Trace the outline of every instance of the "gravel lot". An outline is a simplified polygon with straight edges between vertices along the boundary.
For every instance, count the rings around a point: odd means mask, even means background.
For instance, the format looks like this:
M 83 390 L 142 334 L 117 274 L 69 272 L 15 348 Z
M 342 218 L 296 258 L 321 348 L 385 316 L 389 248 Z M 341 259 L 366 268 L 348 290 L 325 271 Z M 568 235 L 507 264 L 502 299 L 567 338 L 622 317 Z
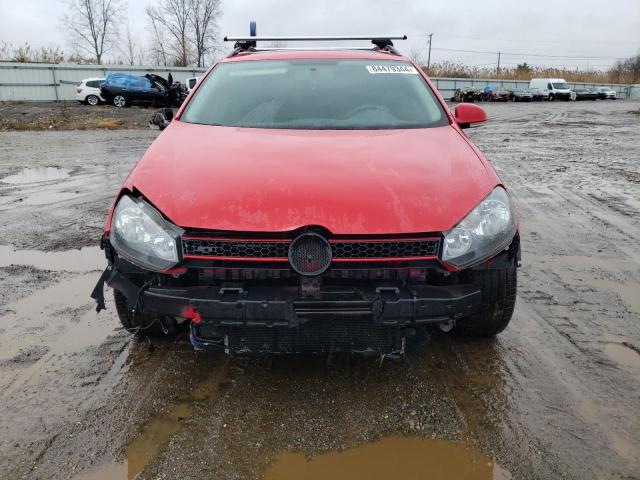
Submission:
M 349 478 L 415 478 L 427 471 L 432 478 L 639 479 L 640 465 L 640 118 L 637 103 L 600 101 L 585 103 L 486 104 L 491 122 L 468 133 L 497 169 L 514 194 L 521 215 L 523 258 L 516 311 L 511 326 L 494 341 L 461 341 L 439 334 L 428 348 L 399 362 L 376 362 L 355 357 L 338 357 L 329 365 L 320 357 L 236 358 L 194 352 L 184 338 L 157 342 L 153 354 L 120 329 L 112 302 L 98 316 L 88 295 L 105 263 L 97 245 L 107 208 L 130 168 L 159 132 L 148 129 L 0 132 L 0 412 L 0 478 L 58 479 L 181 478 L 251 479 L 256 478 L 335 478 L 335 471 Z M 123 122 L 145 125 L 149 111 L 127 108 Z M 14 118 L 22 107 L 0 104 L 0 119 Z

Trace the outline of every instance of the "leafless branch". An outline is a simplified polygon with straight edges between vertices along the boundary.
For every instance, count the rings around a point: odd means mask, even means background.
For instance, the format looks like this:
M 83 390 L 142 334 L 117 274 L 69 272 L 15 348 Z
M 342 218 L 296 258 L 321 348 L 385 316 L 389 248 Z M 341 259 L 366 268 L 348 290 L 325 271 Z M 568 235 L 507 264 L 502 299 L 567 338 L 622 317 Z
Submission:
M 118 18 L 124 7 L 122 0 L 66 0 L 65 2 L 68 13 L 61 18 L 61 25 L 66 31 L 69 36 L 69 43 L 75 50 L 87 53 L 94 57 L 98 64 L 102 63 L 103 55 L 113 48 L 117 40 L 118 34 Z

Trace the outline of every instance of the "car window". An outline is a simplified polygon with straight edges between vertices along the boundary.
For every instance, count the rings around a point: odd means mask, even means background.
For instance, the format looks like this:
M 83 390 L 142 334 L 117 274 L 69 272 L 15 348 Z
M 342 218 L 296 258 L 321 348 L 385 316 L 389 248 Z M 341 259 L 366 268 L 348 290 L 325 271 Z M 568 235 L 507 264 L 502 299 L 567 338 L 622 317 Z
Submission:
M 568 84 L 564 82 L 561 82 L 557 83 L 553 83 L 553 87 L 560 90 L 567 89 L 569 88 Z
M 410 63 L 399 61 L 362 60 L 307 60 L 277 61 L 273 60 L 219 64 L 199 88 L 180 119 L 186 122 L 203 124 L 255 128 L 308 129 L 377 129 L 422 128 L 449 124 L 444 110 L 427 84 Z

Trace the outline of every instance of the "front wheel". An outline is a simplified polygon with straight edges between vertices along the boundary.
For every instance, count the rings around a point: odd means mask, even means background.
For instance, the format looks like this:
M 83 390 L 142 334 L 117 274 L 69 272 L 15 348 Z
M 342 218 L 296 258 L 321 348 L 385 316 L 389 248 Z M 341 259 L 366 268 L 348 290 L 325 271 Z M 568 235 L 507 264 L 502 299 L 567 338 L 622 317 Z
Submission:
M 549 94 L 548 97 L 548 101 L 554 101 L 555 98 L 553 94 Z
M 117 108 L 122 108 L 127 106 L 127 100 L 125 96 L 123 95 L 118 95 L 114 96 L 113 101 L 114 106 L 119 107 Z
M 511 266 L 505 269 L 497 270 L 476 270 L 471 272 L 473 281 L 481 290 L 481 300 L 479 311 L 472 316 L 459 320 L 452 330 L 453 335 L 480 338 L 491 337 L 503 331 L 510 322 L 515 307 L 517 288 L 517 267 Z

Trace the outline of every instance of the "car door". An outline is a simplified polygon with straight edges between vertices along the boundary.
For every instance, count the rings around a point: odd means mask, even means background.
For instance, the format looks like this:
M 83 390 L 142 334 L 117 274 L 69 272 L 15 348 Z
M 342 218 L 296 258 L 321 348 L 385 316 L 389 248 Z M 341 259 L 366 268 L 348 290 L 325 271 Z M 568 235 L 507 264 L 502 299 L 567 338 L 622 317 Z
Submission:
M 137 77 L 135 84 L 132 85 L 132 93 L 134 96 L 134 98 L 137 103 L 148 104 L 152 102 L 153 94 L 153 87 L 149 79 L 145 77 Z

